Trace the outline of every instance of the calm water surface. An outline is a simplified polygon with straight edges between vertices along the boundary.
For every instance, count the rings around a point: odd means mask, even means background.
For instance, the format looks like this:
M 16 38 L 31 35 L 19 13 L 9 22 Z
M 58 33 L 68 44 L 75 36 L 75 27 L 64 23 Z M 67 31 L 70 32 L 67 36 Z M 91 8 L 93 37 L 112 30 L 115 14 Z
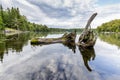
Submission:
M 45 45 L 31 45 L 30 43 L 30 39 L 34 37 L 48 37 L 46 38 L 55 37 L 59 37 L 63 35 L 64 34 L 57 34 L 37 33 L 23 33 L 25 34 L 20 34 L 12 36 L 8 36 L 0 35 L 0 80 L 120 80 L 120 35 L 118 34 L 100 34 L 94 47 L 95 48 L 86 49 L 73 45 L 66 45 L 61 43 Z M 77 35 L 76 43 L 78 40 L 79 35 Z M 6 41 L 3 40 L 6 39 Z

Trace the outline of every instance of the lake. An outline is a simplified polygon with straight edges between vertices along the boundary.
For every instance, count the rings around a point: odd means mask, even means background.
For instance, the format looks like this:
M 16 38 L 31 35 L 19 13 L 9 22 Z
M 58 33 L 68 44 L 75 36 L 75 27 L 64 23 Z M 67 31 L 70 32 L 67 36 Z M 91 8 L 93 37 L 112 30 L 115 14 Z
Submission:
M 8 36 L 0 35 L 0 80 L 120 80 L 120 34 L 98 34 L 98 37 L 95 45 L 94 48 L 84 49 L 86 48 L 81 48 L 77 46 L 73 45 L 67 45 L 60 43 L 44 45 L 31 45 L 30 42 L 31 38 L 38 37 L 44 38 L 59 37 L 63 35 L 63 33 L 36 33 L 23 33 L 21 34 L 17 34 L 13 36 Z M 77 36 L 76 42 L 77 42 L 80 35 L 79 33 Z M 6 39 L 5 41 L 3 40 Z

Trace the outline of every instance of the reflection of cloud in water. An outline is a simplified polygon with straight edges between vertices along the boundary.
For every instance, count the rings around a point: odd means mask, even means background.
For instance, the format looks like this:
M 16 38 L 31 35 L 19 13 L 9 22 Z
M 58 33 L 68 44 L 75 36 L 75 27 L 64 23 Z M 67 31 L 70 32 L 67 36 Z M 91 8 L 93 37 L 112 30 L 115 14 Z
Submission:
M 56 60 L 51 60 L 42 64 L 45 64 L 41 66 L 39 70 L 40 71 L 38 71 L 34 73 L 33 74 L 33 80 L 37 80 L 42 79 L 49 80 L 53 79 L 52 80 L 62 79 L 67 80 L 67 79 L 78 80 L 79 79 L 77 73 L 79 74 L 80 71 L 81 73 L 81 69 L 76 68 L 78 69 L 74 68 L 78 66 L 74 66 L 72 62 L 71 64 L 71 62 L 66 60 L 67 58 L 64 56 L 60 56 L 62 57 Z M 62 62 L 61 60 L 62 58 Z
M 72 50 L 71 52 L 68 48 L 65 53 L 64 50 L 64 48 L 59 48 L 64 45 L 55 45 L 51 47 L 50 46 L 52 45 L 49 45 L 50 48 L 47 48 L 47 46 L 39 53 L 34 55 L 30 58 L 27 58 L 26 60 L 19 62 L 21 63 L 15 64 L 7 69 L 4 73 L 0 74 L 0 80 L 10 80 L 8 79 L 15 80 L 58 80 L 56 79 L 61 80 L 59 79 L 66 80 L 96 80 L 100 80 L 99 77 L 99 75 L 95 72 L 94 71 L 89 73 L 86 69 L 81 61 L 80 54 L 72 54 Z M 60 51 L 61 49 L 61 52 L 55 52 L 59 50 L 54 50 L 57 46 Z M 52 53 L 48 53 L 48 52 L 50 49 Z M 50 54 L 52 55 L 47 55 Z

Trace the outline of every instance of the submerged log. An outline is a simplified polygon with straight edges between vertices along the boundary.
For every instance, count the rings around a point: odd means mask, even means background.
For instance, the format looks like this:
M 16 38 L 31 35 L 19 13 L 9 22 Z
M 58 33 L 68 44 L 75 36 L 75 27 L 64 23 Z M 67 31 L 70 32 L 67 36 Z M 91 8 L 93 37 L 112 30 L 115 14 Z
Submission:
M 31 44 L 45 44 L 58 43 L 66 43 L 64 44 L 70 43 L 75 41 L 76 36 L 76 32 L 71 32 L 73 33 L 65 33 L 62 37 L 56 38 L 35 38 L 31 40 Z
M 79 40 L 77 44 L 78 45 L 84 47 L 93 47 L 95 43 L 97 38 L 95 33 L 91 30 L 90 25 L 93 20 L 97 14 L 98 13 L 94 13 L 90 18 L 87 23 L 84 30 L 83 31 L 79 38 Z

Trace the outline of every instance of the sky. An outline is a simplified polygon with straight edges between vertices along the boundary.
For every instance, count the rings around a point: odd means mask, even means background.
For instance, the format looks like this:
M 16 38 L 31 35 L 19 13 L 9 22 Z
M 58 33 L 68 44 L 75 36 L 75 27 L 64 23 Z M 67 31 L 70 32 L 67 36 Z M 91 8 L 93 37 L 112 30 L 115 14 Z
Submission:
M 92 28 L 96 28 L 102 24 L 103 23 L 116 19 L 120 19 L 120 0 L 0 0 L 0 4 L 2 4 L 3 8 L 6 9 L 8 7 L 19 7 L 20 12 L 23 16 L 24 14 L 30 22 L 34 22 L 38 24 L 44 24 L 48 26 L 48 27 L 57 28 L 84 28 L 89 18 L 93 13 L 97 12 L 98 14 L 94 20 L 93 21 L 91 25 Z

